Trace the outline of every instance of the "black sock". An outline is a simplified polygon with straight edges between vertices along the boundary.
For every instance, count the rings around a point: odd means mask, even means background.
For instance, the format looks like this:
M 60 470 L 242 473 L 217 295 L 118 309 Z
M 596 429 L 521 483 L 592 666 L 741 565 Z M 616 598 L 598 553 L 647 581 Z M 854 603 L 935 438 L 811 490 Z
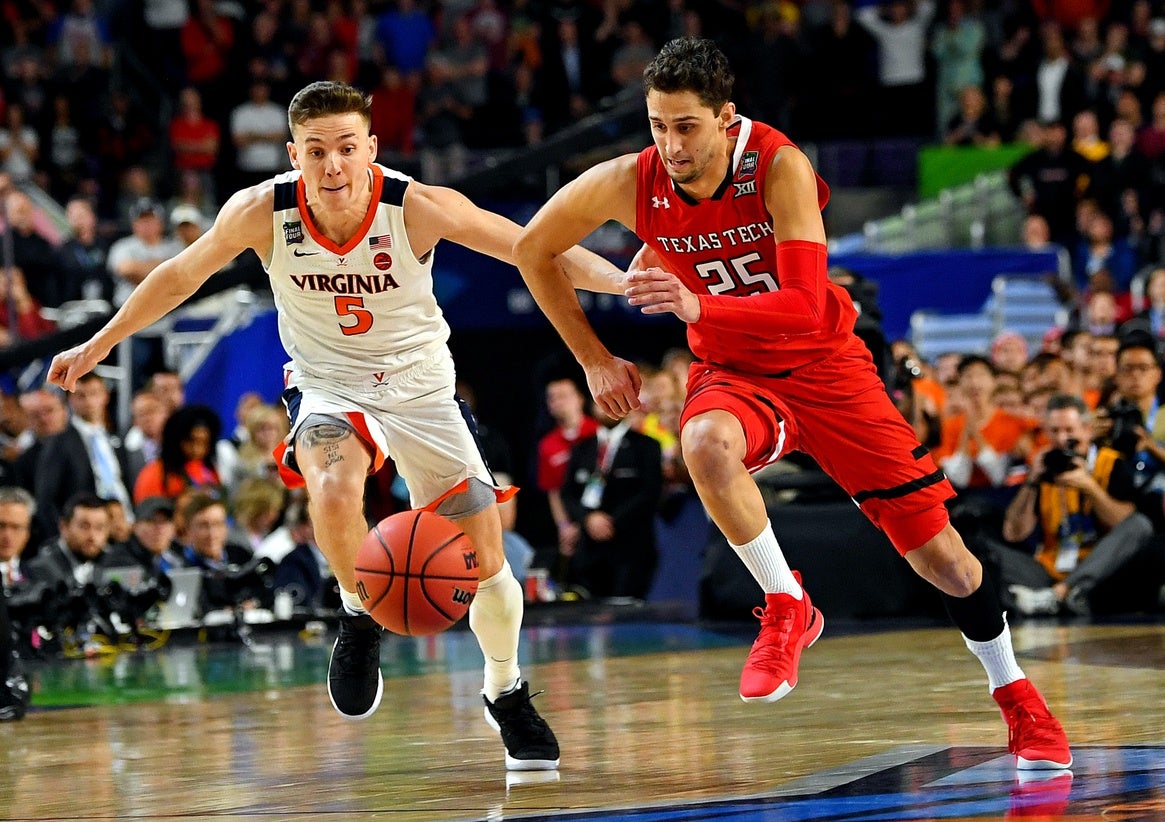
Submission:
M 1003 612 L 998 595 L 990 578 L 984 570 L 981 585 L 967 597 L 960 598 L 954 597 L 940 591 L 940 595 L 951 618 L 964 636 L 973 641 L 982 642 L 993 640 L 1001 634 L 1004 628 Z

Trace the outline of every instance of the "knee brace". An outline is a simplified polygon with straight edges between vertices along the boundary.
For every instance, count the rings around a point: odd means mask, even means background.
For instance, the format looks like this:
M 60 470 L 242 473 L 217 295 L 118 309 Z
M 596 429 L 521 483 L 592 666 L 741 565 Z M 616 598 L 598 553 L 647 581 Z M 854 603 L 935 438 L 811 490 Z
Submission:
M 436 507 L 435 512 L 451 520 L 455 520 L 468 517 L 483 511 L 496 501 L 495 491 L 493 487 L 478 479 L 470 477 L 465 491 L 446 498 Z

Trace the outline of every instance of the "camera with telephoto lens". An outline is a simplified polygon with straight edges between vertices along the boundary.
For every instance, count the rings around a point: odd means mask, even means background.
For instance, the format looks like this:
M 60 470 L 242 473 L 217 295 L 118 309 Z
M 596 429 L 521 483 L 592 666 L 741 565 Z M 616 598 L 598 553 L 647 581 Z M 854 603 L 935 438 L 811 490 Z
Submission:
M 1061 448 L 1053 448 L 1046 452 L 1043 459 L 1044 470 L 1041 479 L 1048 482 L 1053 482 L 1062 474 L 1076 467 L 1076 461 L 1081 457 L 1075 449 L 1079 444 L 1078 440 L 1073 439 L 1068 441 L 1067 447 Z
M 1136 429 L 1144 426 L 1144 417 L 1140 409 L 1136 404 L 1122 398 L 1108 409 L 1108 415 L 1112 422 L 1112 427 L 1110 435 L 1110 445 L 1114 449 L 1129 458 L 1137 452 L 1137 445 L 1140 439 Z

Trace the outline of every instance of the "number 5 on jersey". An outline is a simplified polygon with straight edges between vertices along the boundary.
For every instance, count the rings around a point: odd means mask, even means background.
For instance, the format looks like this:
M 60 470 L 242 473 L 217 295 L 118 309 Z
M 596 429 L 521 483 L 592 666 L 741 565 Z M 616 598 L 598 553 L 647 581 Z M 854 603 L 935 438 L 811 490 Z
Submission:
M 364 307 L 364 297 L 344 295 L 334 297 L 334 302 L 337 315 L 342 318 L 351 318 L 356 321 L 346 325 L 342 322 L 338 325 L 345 336 L 361 335 L 369 331 L 373 323 L 373 313 Z

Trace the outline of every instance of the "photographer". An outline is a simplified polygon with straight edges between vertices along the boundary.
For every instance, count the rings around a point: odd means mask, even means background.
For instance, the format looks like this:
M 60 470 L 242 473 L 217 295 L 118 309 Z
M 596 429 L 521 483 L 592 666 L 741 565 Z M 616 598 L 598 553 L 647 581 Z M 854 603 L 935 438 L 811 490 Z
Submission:
M 1115 381 L 1118 398 L 1105 409 L 1103 422 L 1098 423 L 1096 430 L 1098 436 L 1106 436 L 1112 448 L 1122 453 L 1129 461 L 1138 495 L 1138 509 L 1149 517 L 1158 531 L 1165 530 L 1165 514 L 1162 507 L 1162 498 L 1165 491 L 1165 418 L 1158 397 L 1162 374 L 1153 339 L 1143 334 L 1130 334 L 1122 343 L 1118 351 Z
M 1080 615 L 1090 614 L 1098 594 L 1124 608 L 1130 603 L 1116 576 L 1152 545 L 1152 523 L 1134 507 L 1136 491 L 1128 461 L 1115 449 L 1092 445 L 1092 420 L 1086 404 L 1079 397 L 1060 393 L 1049 400 L 1043 426 L 1052 446 L 1033 457 L 1029 479 L 1019 491 L 1005 513 L 1002 536 L 1010 543 L 1022 543 L 1038 531 L 1039 539 L 1034 556 L 1022 550 L 1000 545 L 992 546 L 990 558 L 999 569 L 1003 588 L 1011 594 L 1014 608 L 1024 614 L 1054 614 L 1063 610 Z

